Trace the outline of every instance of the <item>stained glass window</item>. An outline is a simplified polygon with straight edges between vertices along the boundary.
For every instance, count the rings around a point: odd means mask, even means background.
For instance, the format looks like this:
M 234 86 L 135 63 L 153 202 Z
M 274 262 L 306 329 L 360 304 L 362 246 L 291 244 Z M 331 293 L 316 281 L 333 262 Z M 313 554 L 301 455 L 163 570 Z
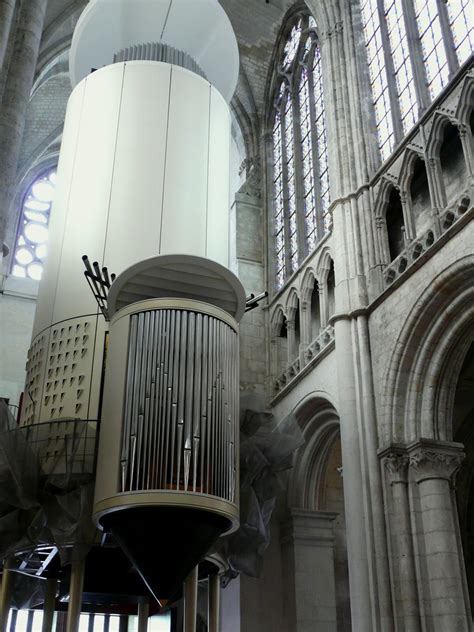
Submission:
M 19 277 L 26 277 L 40 281 L 43 271 L 43 264 L 47 254 L 48 229 L 51 206 L 54 197 L 56 181 L 56 171 L 52 170 L 35 181 L 30 187 L 24 199 L 13 260 L 12 275 Z
M 397 142 L 413 127 L 422 112 L 419 98 L 425 105 L 435 98 L 447 84 L 454 61 L 448 61 L 448 48 L 453 42 L 458 61 L 462 64 L 472 53 L 474 42 L 472 0 L 360 0 L 361 13 L 366 45 L 368 64 L 380 153 L 383 161 L 389 156 Z
M 316 24 L 313 17 L 304 15 L 298 17 L 291 29 L 284 45 L 277 73 L 285 78 L 276 82 L 272 131 L 274 207 L 277 288 L 281 288 L 287 277 L 297 270 L 302 258 L 314 250 L 319 240 L 330 228 L 329 206 L 330 202 L 328 171 L 326 124 L 320 54 L 315 31 Z
M 309 249 L 313 250 L 316 244 L 317 237 L 316 208 L 314 177 L 313 143 L 311 132 L 310 93 L 307 68 L 303 68 L 300 78 L 299 93 L 299 103 L 301 134 L 303 177 L 304 209 L 306 236 Z
M 300 42 L 301 34 L 301 21 L 299 21 L 298 24 L 293 27 L 284 48 L 283 66 L 287 68 L 291 65 L 295 58 L 298 48 Z
M 396 91 L 399 103 L 403 128 L 405 133 L 414 125 L 419 115 L 414 84 L 412 66 L 409 54 L 409 50 L 402 6 L 402 0 L 391 0 L 385 3 L 385 13 L 388 35 L 393 62 Z
M 283 189 L 283 169 L 282 146 L 282 125 L 280 113 L 277 110 L 273 127 L 273 165 L 274 177 L 273 181 L 274 189 L 275 234 L 276 250 L 277 268 L 276 272 L 278 286 L 283 285 L 285 276 L 285 262 L 286 252 L 285 243 L 284 212 Z
M 425 67 L 428 82 L 428 86 L 431 98 L 435 98 L 448 82 L 449 78 L 449 71 L 439 15 L 437 7 L 437 3 L 432 0 L 414 0 L 416 20 L 423 51 L 423 60 Z
M 324 232 L 328 232 L 330 225 L 330 216 L 329 211 L 330 197 L 328 163 L 327 137 L 326 118 L 324 100 L 321 60 L 319 47 L 315 47 L 314 52 L 312 69 L 314 98 L 315 120 L 316 144 L 318 159 L 318 170 L 320 189 L 320 194 L 321 214 L 323 222 Z
M 292 101 L 288 93 L 285 100 L 284 115 L 284 138 L 286 169 L 287 191 L 287 203 L 289 230 L 289 251 L 290 271 L 293 272 L 298 268 L 298 241 L 297 226 L 296 203 L 296 187 L 294 133 L 293 106 Z
M 388 157 L 394 147 L 394 133 L 387 75 L 385 64 L 383 47 L 377 0 L 362 0 L 361 7 L 368 59 L 370 78 L 376 121 L 379 147 L 383 161 Z
M 472 0 L 447 0 L 447 7 L 450 25 L 453 35 L 455 47 L 459 63 L 462 64 L 468 59 L 474 49 L 474 12 Z

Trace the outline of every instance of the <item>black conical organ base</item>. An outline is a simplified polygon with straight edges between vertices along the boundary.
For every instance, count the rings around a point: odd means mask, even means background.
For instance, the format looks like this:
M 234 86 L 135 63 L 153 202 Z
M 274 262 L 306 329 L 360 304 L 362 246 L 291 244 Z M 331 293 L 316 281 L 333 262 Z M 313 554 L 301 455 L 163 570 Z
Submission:
M 157 600 L 172 600 L 180 591 L 184 580 L 190 572 L 205 556 L 220 535 L 230 528 L 230 521 L 223 517 L 213 513 L 192 508 L 162 507 L 139 507 L 121 510 L 104 516 L 101 521 L 106 531 L 110 531 L 117 542 L 136 569 L 151 592 Z

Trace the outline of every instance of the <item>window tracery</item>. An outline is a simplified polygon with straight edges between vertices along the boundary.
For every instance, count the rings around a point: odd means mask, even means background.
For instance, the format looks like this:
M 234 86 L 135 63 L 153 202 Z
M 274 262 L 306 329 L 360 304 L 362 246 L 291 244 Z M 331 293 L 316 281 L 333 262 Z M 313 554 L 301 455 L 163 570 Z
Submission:
M 44 262 L 47 256 L 47 249 L 48 231 L 51 207 L 55 192 L 56 180 L 56 169 L 53 169 L 35 180 L 29 189 L 24 199 L 13 259 L 12 274 L 17 277 L 28 278 L 39 281 L 42 277 Z
M 307 15 L 298 15 L 283 46 L 280 61 L 277 67 L 277 78 L 272 116 L 273 184 L 273 201 L 276 259 L 276 288 L 282 287 L 286 278 L 297 269 L 301 260 L 315 248 L 317 243 L 330 228 L 330 217 L 329 213 L 330 197 L 328 171 L 327 138 L 321 63 L 314 18 Z
M 474 49 L 474 30 L 469 0 L 361 0 L 360 4 L 378 137 L 378 142 L 382 160 L 387 158 L 398 141 L 413 127 L 423 110 L 440 93 L 458 67 L 468 59 Z

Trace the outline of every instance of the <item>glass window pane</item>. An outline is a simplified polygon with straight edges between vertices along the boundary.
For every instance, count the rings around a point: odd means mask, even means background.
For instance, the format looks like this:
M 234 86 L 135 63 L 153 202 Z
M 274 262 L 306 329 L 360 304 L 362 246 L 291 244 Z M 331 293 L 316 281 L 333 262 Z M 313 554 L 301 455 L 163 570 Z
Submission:
M 404 132 L 407 133 L 411 128 L 419 117 L 419 113 L 415 90 L 412 67 L 409 52 L 405 23 L 402 6 L 402 0 L 386 0 L 384 4 L 385 16 L 387 27 L 394 68 L 394 74 L 396 90 L 400 105 L 401 118 Z
M 40 280 L 43 269 L 43 262 L 47 255 L 47 244 L 51 204 L 54 196 L 56 181 L 56 171 L 53 170 L 33 182 L 24 199 L 22 213 L 20 219 L 11 272 L 13 276 L 22 277 L 29 277 L 36 280 Z
M 392 121 L 392 116 L 388 92 L 388 80 L 387 71 L 385 66 L 384 53 L 382 45 L 381 30 L 377 4 L 377 0 L 361 0 L 361 7 L 363 26 L 367 49 L 369 73 L 372 91 L 379 147 L 383 161 L 390 154 L 394 145 L 394 135 Z
M 447 62 L 445 45 L 443 41 L 440 20 L 437 7 L 437 3 L 432 0 L 414 0 L 415 14 L 421 43 L 423 52 L 423 60 L 426 71 L 429 91 L 432 99 L 436 97 L 443 88 L 448 83 L 449 77 L 449 70 Z
M 446 0 L 448 12 L 449 20 L 454 39 L 455 47 L 459 63 L 464 63 L 474 51 L 474 8 L 471 0 Z

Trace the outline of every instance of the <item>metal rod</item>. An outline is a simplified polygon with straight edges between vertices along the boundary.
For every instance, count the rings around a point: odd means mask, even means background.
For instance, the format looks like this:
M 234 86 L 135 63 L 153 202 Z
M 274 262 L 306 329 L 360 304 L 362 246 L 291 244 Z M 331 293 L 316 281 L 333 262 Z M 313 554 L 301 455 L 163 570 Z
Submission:
M 143 461 L 141 477 L 141 489 L 145 489 L 150 467 L 148 456 L 149 452 L 149 438 L 151 422 L 150 414 L 151 400 L 151 385 L 153 369 L 153 352 L 154 336 L 155 332 L 154 327 L 154 312 L 147 312 L 149 321 L 148 337 L 146 341 L 146 353 L 147 357 L 146 362 L 145 391 L 144 419 L 143 440 Z
M 173 391 L 174 363 L 174 345 L 177 316 L 176 310 L 171 310 L 168 315 L 169 317 L 166 335 L 166 344 L 164 352 L 164 375 L 162 395 L 162 404 L 165 415 L 163 417 L 164 421 L 162 430 L 160 446 L 160 487 L 166 488 L 168 479 L 168 463 L 171 457 L 169 447 L 171 419 L 172 419 Z
M 204 315 L 203 320 L 202 367 L 201 404 L 201 462 L 200 473 L 201 491 L 204 492 L 205 488 L 205 477 L 204 466 L 207 459 L 206 442 L 208 418 L 207 417 L 207 387 L 208 373 L 209 351 L 208 335 L 209 323 L 209 319 L 207 315 Z
M 159 468 L 160 488 L 166 488 L 168 477 L 168 469 L 169 454 L 168 447 L 171 419 L 172 395 L 173 357 L 173 348 L 176 314 L 174 310 L 169 311 L 169 321 L 166 334 L 166 345 L 164 353 L 164 370 L 166 377 L 163 382 L 162 399 L 162 404 L 164 413 L 162 418 L 163 420 L 160 437 L 160 446 L 158 454 L 159 460 Z
M 201 377 L 202 355 L 202 314 L 198 313 L 196 317 L 196 343 L 194 363 L 194 371 L 195 377 L 193 393 L 193 410 L 192 414 L 193 432 L 193 492 L 196 492 L 197 483 L 197 479 L 200 445 L 201 395 Z
M 140 348 L 141 363 L 140 364 L 140 381 L 139 388 L 138 415 L 137 438 L 136 463 L 136 489 L 139 488 L 140 475 L 142 468 L 143 436 L 144 417 L 145 409 L 145 392 L 146 378 L 147 356 L 147 346 L 149 335 L 149 312 L 145 312 L 144 317 L 144 327 L 143 342 Z
M 135 351 L 134 366 L 134 374 L 133 395 L 132 412 L 130 433 L 131 449 L 130 485 L 129 489 L 133 491 L 133 480 L 135 473 L 135 465 L 137 442 L 137 430 L 139 410 L 140 376 L 141 361 L 140 354 L 143 345 L 144 325 L 144 313 L 138 314 L 137 333 L 137 342 Z
M 195 332 L 195 314 L 191 311 L 188 315 L 188 325 L 186 367 L 186 380 L 184 410 L 184 491 L 188 490 L 189 476 L 193 439 L 193 403 L 194 381 Z
M 173 351 L 173 369 L 172 392 L 172 406 L 171 410 L 170 439 L 170 477 L 169 482 L 171 487 L 173 486 L 174 474 L 175 446 L 176 426 L 177 424 L 178 400 L 179 387 L 178 389 L 179 379 L 180 339 L 181 323 L 182 313 L 178 311 L 175 327 L 175 331 Z
M 13 578 L 12 562 L 9 558 L 4 561 L 2 579 L 0 601 L 0 628 L 1 632 L 7 632 L 7 627 L 11 601 L 13 585 Z
M 178 417 L 177 438 L 178 439 L 176 455 L 177 461 L 177 472 L 176 489 L 179 489 L 181 473 L 182 447 L 186 390 L 186 370 L 187 348 L 187 334 L 188 312 L 183 310 L 181 320 L 180 360 L 179 371 L 178 409 L 177 413 Z
M 196 566 L 187 577 L 184 584 L 184 623 L 183 632 L 196 632 L 197 614 L 198 575 L 198 567 Z
M 147 632 L 148 628 L 149 612 L 149 606 L 148 602 L 142 602 L 138 604 L 138 619 L 137 632 Z
M 127 477 L 129 464 L 130 448 L 129 439 L 131 423 L 134 373 L 135 365 L 135 360 L 137 337 L 137 317 L 133 315 L 130 321 L 129 348 L 127 362 L 128 362 L 126 384 L 125 420 L 122 441 L 121 459 L 122 479 L 122 491 L 125 491 Z
M 83 585 L 85 566 L 85 558 L 81 557 L 73 550 L 73 556 L 71 570 L 69 593 L 69 600 L 66 632 L 78 632 L 79 626 L 79 621 L 81 612 Z
M 56 595 L 58 587 L 58 582 L 56 578 L 48 578 L 46 582 L 45 598 L 44 600 L 43 611 L 42 632 L 52 632 L 56 600 Z
M 220 594 L 221 588 L 219 575 L 215 574 L 209 576 L 208 583 L 208 632 L 219 632 L 220 628 Z
M 157 378 L 159 381 L 159 370 L 157 366 L 159 349 L 159 343 L 161 332 L 162 310 L 157 310 L 152 314 L 154 335 L 152 340 L 151 377 L 150 400 L 150 435 L 147 459 L 148 464 L 147 473 L 147 481 L 146 483 L 147 489 L 152 489 L 156 462 L 155 458 L 156 452 L 156 435 L 160 419 L 160 410 L 156 403 L 157 391 Z

